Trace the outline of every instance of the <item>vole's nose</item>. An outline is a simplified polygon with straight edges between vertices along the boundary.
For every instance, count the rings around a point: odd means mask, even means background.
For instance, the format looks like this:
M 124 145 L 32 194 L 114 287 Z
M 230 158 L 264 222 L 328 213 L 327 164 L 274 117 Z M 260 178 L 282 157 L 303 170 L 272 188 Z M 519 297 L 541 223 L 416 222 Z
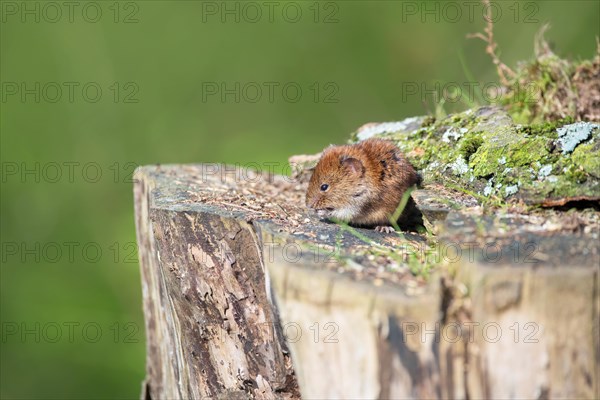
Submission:
M 329 218 L 332 214 L 334 210 L 334 208 L 318 208 L 320 209 L 316 209 L 312 212 L 316 213 L 317 216 L 322 219 L 325 218 Z
M 318 209 L 320 210 L 316 210 L 316 213 L 319 218 L 326 218 L 328 214 L 328 212 L 324 209 Z

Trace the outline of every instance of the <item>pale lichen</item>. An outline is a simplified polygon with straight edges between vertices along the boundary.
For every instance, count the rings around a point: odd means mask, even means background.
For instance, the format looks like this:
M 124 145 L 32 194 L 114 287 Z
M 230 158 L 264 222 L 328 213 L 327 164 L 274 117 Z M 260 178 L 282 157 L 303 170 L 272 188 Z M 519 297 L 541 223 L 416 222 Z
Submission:
M 353 136 L 355 140 L 377 132 L 374 136 L 394 140 L 416 168 L 422 171 L 425 182 L 436 182 L 461 188 L 497 201 L 493 194 L 508 199 L 519 198 L 529 203 L 540 203 L 549 198 L 589 197 L 593 198 L 600 197 L 600 129 L 595 129 L 568 154 L 563 154 L 557 131 L 564 124 L 572 124 L 572 119 L 532 125 L 516 125 L 507 113 L 499 108 L 485 107 L 456 114 L 437 120 L 431 117 L 420 117 L 408 119 L 397 124 L 386 123 L 380 128 L 371 124 L 361 129 Z M 402 127 L 398 131 L 390 132 L 394 127 Z M 415 121 L 421 121 L 421 126 L 415 126 Z
M 462 156 L 463 155 L 459 155 L 458 157 L 450 166 L 454 174 L 458 176 L 465 174 L 469 169 L 469 167 Z
M 569 153 L 573 151 L 577 145 L 591 137 L 593 130 L 600 129 L 600 125 L 587 122 L 577 122 L 577 123 L 566 125 L 557 129 L 558 137 L 558 142 L 562 150 L 563 154 Z

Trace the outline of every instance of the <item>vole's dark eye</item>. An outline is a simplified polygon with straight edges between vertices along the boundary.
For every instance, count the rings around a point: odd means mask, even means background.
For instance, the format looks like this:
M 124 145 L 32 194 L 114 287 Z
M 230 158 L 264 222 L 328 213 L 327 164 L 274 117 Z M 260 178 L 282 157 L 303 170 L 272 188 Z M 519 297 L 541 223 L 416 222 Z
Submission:
M 328 190 L 329 186 L 328 184 L 323 184 L 320 186 L 320 190 L 323 191 L 323 192 Z

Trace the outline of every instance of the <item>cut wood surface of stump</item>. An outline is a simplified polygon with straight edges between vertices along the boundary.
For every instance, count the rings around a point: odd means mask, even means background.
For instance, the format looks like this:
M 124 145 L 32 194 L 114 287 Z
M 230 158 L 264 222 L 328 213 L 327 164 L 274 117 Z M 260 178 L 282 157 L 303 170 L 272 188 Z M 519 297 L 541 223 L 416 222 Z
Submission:
M 143 396 L 149 399 L 322 398 L 400 399 L 415 398 L 598 398 L 599 323 L 598 264 L 598 212 L 572 211 L 567 222 L 559 211 L 548 210 L 522 218 L 509 209 L 489 216 L 473 196 L 452 192 L 433 183 L 412 194 L 434 234 L 382 234 L 321 221 L 308 215 L 303 205 L 306 181 L 214 164 L 141 167 L 136 171 L 135 202 L 147 338 L 147 373 Z
M 405 345 L 399 336 L 397 344 L 412 357 L 410 365 L 392 367 L 393 358 L 381 334 L 398 335 L 402 316 L 436 321 L 440 308 L 437 284 L 416 283 L 409 271 L 379 271 L 376 263 L 365 259 L 366 268 L 344 269 L 337 253 L 368 252 L 371 245 L 351 233 L 341 231 L 337 226 L 308 219 L 302 205 L 304 188 L 289 179 L 211 165 L 148 167 L 140 169 L 136 175 L 136 210 L 141 258 L 145 310 L 148 334 L 148 371 L 147 392 L 150 397 L 216 397 L 234 394 L 271 397 L 299 397 L 296 381 L 297 377 L 304 385 L 307 397 L 375 397 L 391 383 L 396 369 L 411 369 L 402 390 L 416 390 L 425 397 L 435 395 L 427 381 L 438 379 L 431 347 L 414 339 Z M 380 245 L 382 249 L 403 243 L 398 236 L 390 236 Z M 306 368 L 291 368 L 290 354 L 301 360 L 307 356 Z M 389 371 L 379 371 L 380 356 L 389 358 Z M 367 231 L 370 240 L 382 240 L 381 235 Z M 365 277 L 376 280 L 381 286 L 359 281 Z M 383 288 L 383 284 L 407 288 Z M 413 242 L 418 243 L 422 238 L 413 236 Z M 300 247 L 312 242 L 315 247 Z

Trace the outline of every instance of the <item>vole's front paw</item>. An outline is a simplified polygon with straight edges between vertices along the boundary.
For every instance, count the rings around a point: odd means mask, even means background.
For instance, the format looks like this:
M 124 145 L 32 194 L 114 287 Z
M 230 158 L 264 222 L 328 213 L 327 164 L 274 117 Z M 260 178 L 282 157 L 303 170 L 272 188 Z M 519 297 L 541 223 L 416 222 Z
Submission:
M 395 229 L 391 226 L 378 226 L 373 229 L 377 232 L 384 233 L 391 233 L 395 232 Z

